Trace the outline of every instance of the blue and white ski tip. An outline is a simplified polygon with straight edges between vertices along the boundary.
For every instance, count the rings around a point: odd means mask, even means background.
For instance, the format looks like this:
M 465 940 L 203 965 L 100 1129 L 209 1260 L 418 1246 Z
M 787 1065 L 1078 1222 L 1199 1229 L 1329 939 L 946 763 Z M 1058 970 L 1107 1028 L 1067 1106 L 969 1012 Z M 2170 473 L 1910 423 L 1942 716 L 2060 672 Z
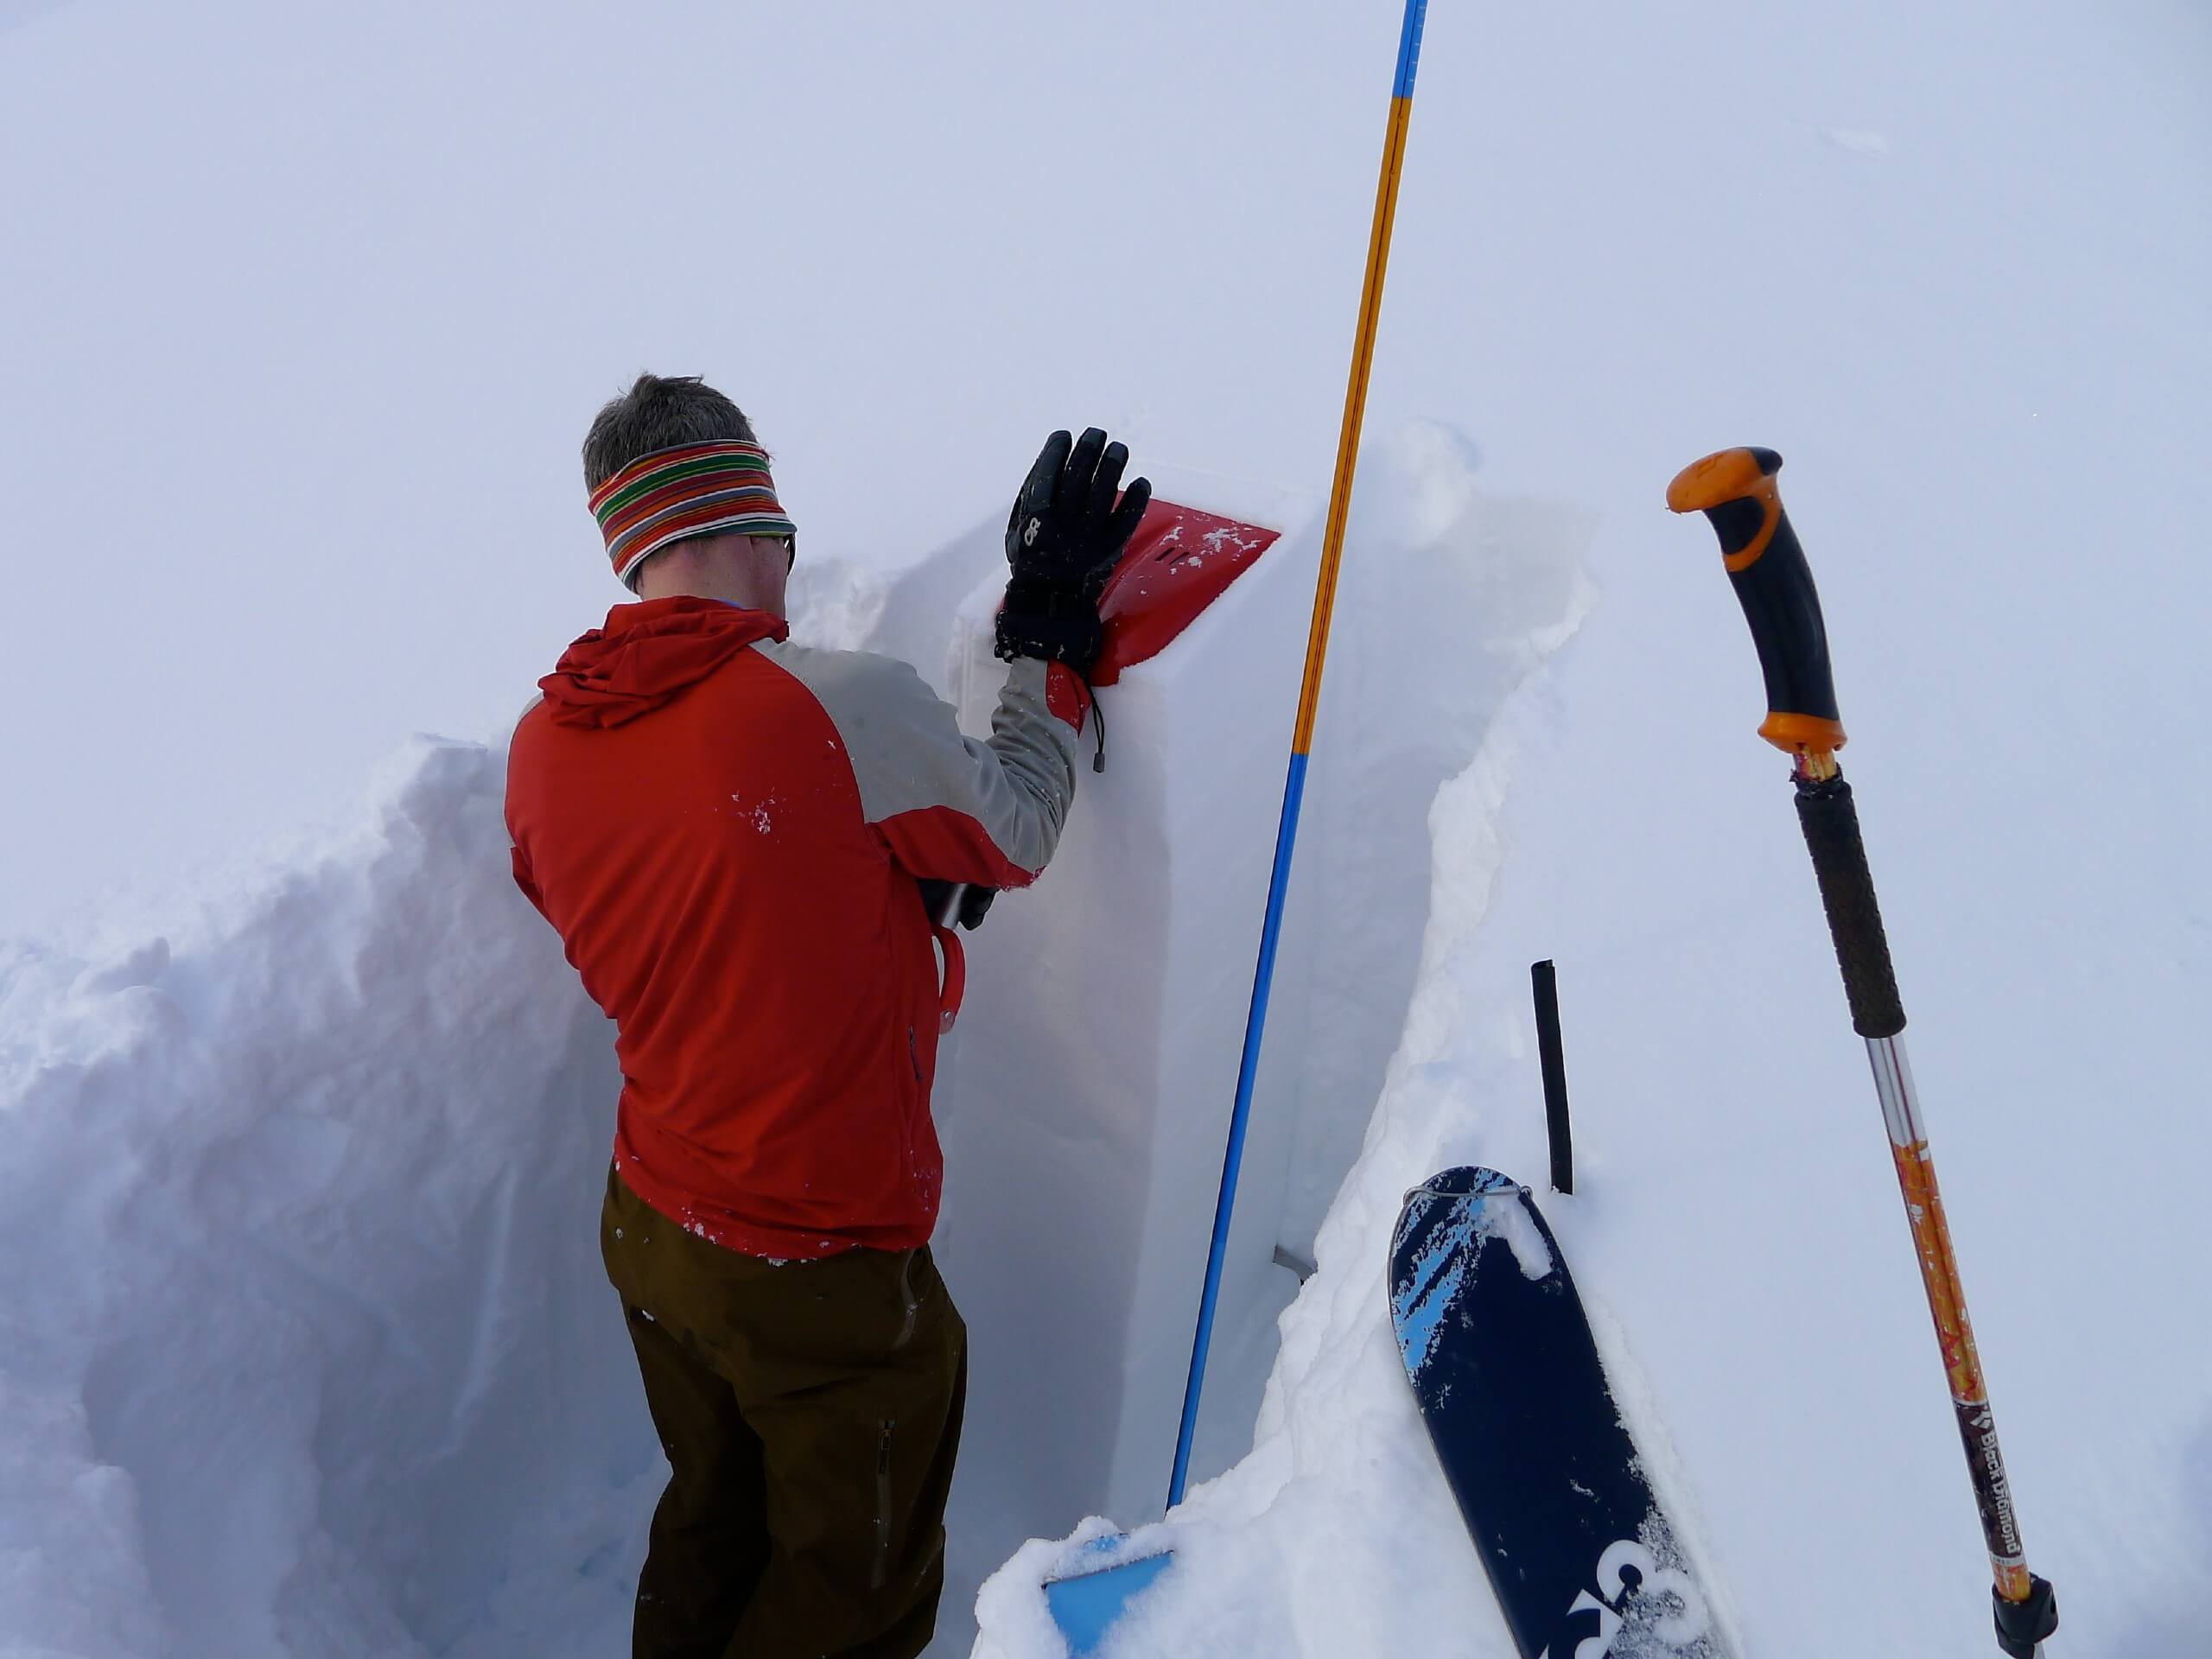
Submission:
M 1494 1170 L 1477 1166 L 1446 1169 L 1407 1194 L 1393 1243 L 1393 1258 L 1400 1266 L 1391 1285 L 1390 1318 L 1407 1370 L 1418 1385 L 1435 1350 L 1447 1312 L 1459 1306 L 1477 1264 L 1481 1243 L 1494 1239 L 1507 1244 L 1523 1278 L 1541 1281 L 1561 1270 L 1548 1238 L 1523 1201 L 1528 1191 L 1522 1184 Z

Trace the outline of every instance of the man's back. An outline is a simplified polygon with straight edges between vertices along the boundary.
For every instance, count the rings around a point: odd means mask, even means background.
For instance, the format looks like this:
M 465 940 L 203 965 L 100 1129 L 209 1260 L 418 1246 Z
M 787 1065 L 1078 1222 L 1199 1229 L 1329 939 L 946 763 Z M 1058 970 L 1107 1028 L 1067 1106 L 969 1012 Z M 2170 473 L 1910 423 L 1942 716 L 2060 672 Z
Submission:
M 921 882 L 969 884 L 961 919 L 973 928 L 995 889 L 1027 885 L 1051 858 L 1077 786 L 1076 752 L 1103 631 L 1096 596 L 1144 510 L 1148 486 L 1117 489 L 1127 452 L 1097 431 L 1053 434 L 1025 481 L 1008 526 L 1009 585 L 996 632 L 1007 671 L 988 741 L 976 741 L 909 666 L 884 658 L 793 646 L 780 619 L 798 536 L 743 411 L 700 380 L 646 375 L 600 411 L 583 445 L 585 486 L 616 575 L 639 596 L 569 646 L 512 738 L 506 810 L 517 881 L 557 930 L 589 994 L 615 1021 L 624 1083 L 600 1243 L 671 1475 L 655 1510 L 632 1624 L 636 1659 L 741 1652 L 766 1659 L 911 1659 L 928 1645 L 944 1582 L 944 1523 L 965 1404 L 967 1332 L 928 1249 L 943 1175 L 928 1101 L 938 1036 L 957 1003 L 961 947 L 925 913 Z
M 853 1247 L 909 1249 L 928 1241 L 941 1189 L 943 1164 L 927 1103 L 941 1020 L 938 959 L 915 881 L 920 874 L 1008 886 L 1027 880 L 1048 855 L 1071 778 L 1072 724 L 1039 707 L 1002 756 L 937 728 L 935 701 L 906 665 L 859 653 L 810 652 L 783 642 L 784 626 L 760 613 L 688 597 L 617 607 L 607 627 L 578 640 L 517 729 L 511 751 L 508 810 L 518 879 L 559 931 L 591 996 L 616 1022 L 624 1080 L 616 1167 L 652 1207 L 707 1237 L 753 1255 L 808 1258 Z M 1002 773 L 1040 772 L 1041 801 Z

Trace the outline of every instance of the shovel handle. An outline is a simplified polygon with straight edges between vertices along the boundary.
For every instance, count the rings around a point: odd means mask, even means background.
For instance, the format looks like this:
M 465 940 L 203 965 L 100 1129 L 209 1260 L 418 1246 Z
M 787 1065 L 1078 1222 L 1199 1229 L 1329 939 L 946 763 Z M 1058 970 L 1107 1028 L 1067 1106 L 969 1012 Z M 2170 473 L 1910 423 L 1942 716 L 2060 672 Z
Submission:
M 1783 460 L 1773 449 L 1739 447 L 1712 454 L 1684 468 L 1669 485 L 1667 505 L 1676 512 L 1704 512 L 1719 535 L 1726 566 L 1751 628 L 1764 677 L 1770 710 L 1759 734 L 1786 753 L 1827 756 L 1847 741 L 1837 706 L 1823 620 L 1812 575 L 1779 495 L 1776 477 Z

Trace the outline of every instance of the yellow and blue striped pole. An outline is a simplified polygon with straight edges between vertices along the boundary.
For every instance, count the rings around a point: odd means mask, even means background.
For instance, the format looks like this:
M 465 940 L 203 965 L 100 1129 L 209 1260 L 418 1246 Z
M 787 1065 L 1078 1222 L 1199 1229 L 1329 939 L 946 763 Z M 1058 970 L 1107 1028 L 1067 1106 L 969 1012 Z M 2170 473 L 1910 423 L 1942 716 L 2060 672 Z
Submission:
M 1252 997 L 1168 1498 L 1171 1509 L 1184 1497 L 1199 1402 L 1246 1135 L 1316 716 L 1409 121 L 1427 0 L 1407 0 L 1346 397 L 1326 521 L 1313 612 Z

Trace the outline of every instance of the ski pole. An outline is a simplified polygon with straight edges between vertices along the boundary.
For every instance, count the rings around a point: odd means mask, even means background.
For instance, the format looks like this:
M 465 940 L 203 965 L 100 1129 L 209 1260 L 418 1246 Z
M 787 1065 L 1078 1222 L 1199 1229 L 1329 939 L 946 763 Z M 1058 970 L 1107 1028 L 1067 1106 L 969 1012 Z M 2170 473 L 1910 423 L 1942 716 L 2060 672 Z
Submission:
M 1667 503 L 1675 512 L 1705 512 L 1718 533 L 1725 563 L 1751 630 L 1764 677 L 1770 711 L 1759 734 L 1792 757 L 1796 801 L 1836 950 L 1855 1029 L 1866 1040 L 1971 1476 L 1994 1580 L 1993 1595 L 1999 1647 L 2012 1659 L 2034 1659 L 2057 1624 L 2051 1584 L 2028 1569 L 1921 1110 L 1900 1035 L 1906 1025 L 1849 786 L 1834 757 L 1846 741 L 1835 699 L 1823 620 L 1808 566 L 1782 504 L 1776 479 L 1782 458 L 1770 448 L 1736 448 L 1711 454 L 1683 469 L 1670 484 Z
M 1336 461 L 1302 684 L 1230 1125 L 1167 1500 L 1171 1510 L 1184 1495 L 1266 1017 L 1322 677 L 1409 119 L 1427 0 L 1406 0 L 1349 383 Z

